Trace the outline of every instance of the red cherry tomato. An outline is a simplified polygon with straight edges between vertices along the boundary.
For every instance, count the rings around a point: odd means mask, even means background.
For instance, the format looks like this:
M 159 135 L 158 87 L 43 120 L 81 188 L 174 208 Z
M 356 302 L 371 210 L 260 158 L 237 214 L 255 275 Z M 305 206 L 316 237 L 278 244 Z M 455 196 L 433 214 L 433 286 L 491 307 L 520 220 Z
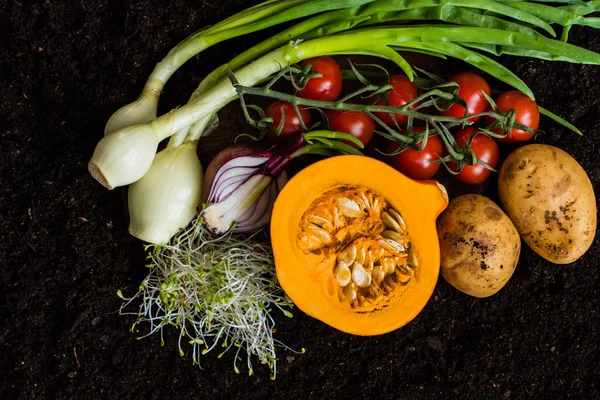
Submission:
M 458 96 L 464 100 L 467 105 L 467 115 L 472 115 L 484 112 L 489 106 L 489 102 L 482 93 L 482 91 L 489 95 L 491 94 L 491 90 L 487 82 L 480 76 L 474 73 L 468 72 L 461 72 L 454 75 L 450 80 L 459 84 Z M 441 112 L 442 116 L 461 117 L 465 116 L 465 107 L 458 104 L 453 104 L 446 110 Z M 470 122 L 476 122 L 481 117 L 474 117 L 469 119 Z
M 338 98 L 342 89 L 342 72 L 337 62 L 329 56 L 323 56 L 304 60 L 300 65 L 303 69 L 308 65 L 312 65 L 312 70 L 318 72 L 323 76 L 308 79 L 304 88 L 297 92 L 297 96 L 308 99 L 323 101 L 332 101 Z
M 423 180 L 429 179 L 438 171 L 440 164 L 433 161 L 438 159 L 443 154 L 443 147 L 442 142 L 439 136 L 429 136 L 425 148 L 420 151 L 415 150 L 411 148 L 407 148 L 402 152 L 389 157 L 389 164 L 396 169 L 412 179 Z M 396 151 L 400 145 L 395 142 L 389 142 L 387 148 L 388 154 Z M 413 127 L 413 133 L 423 132 L 426 129 L 418 127 Z M 423 143 L 419 141 L 419 146 Z
M 338 110 L 327 110 L 326 114 L 329 122 L 329 126 L 332 131 L 344 132 L 352 135 L 358 139 L 366 146 L 372 139 L 375 128 L 375 123 L 371 117 L 363 112 Z M 358 147 L 351 143 L 347 143 L 354 147 Z
M 499 159 L 499 149 L 497 143 L 490 137 L 482 133 L 478 133 L 473 140 L 471 144 L 471 148 L 477 158 L 493 168 L 497 166 Z M 489 176 L 492 172 L 480 164 L 464 166 L 459 174 L 453 176 L 463 183 L 470 184 L 482 184 Z M 476 127 L 467 127 L 453 134 L 454 139 L 459 146 L 465 146 L 473 134 L 477 132 Z M 453 162 L 449 162 L 448 165 L 452 170 L 456 170 L 457 165 Z
M 418 89 L 414 83 L 410 81 L 408 77 L 401 75 L 390 75 L 389 84 L 392 85 L 392 91 L 388 93 L 389 105 L 392 106 L 402 106 L 408 103 L 417 97 L 418 97 Z M 394 127 L 395 123 L 390 113 L 379 112 L 374 114 L 385 123 Z M 400 125 L 408 123 L 408 116 L 398 113 L 394 114 L 397 123 Z M 385 100 L 381 99 L 374 104 L 377 105 L 386 105 Z
M 284 136 L 298 133 L 303 131 L 302 126 L 292 104 L 278 100 L 269 105 L 266 111 L 267 117 L 273 118 L 273 129 L 276 130 L 281 122 L 282 112 L 285 118 L 283 128 L 279 136 Z M 311 115 L 309 110 L 299 107 L 300 113 L 302 120 L 307 128 L 311 125 Z
M 515 121 L 534 130 L 538 128 L 540 116 L 538 107 L 536 103 L 526 95 L 518 91 L 509 91 L 499 95 L 495 102 L 500 111 L 506 111 L 510 109 L 516 109 Z M 496 138 L 498 142 L 507 143 L 530 140 L 534 134 L 518 129 L 513 129 L 503 138 Z M 494 122 L 493 117 L 486 117 L 486 122 L 488 125 Z M 503 134 L 502 129 L 499 127 L 492 130 L 494 133 Z

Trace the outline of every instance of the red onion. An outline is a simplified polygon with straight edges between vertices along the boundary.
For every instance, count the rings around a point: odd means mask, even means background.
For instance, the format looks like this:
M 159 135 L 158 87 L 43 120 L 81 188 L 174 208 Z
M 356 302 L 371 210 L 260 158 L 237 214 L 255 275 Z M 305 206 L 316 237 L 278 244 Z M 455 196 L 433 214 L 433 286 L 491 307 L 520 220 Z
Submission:
M 280 149 L 272 148 L 268 150 L 263 150 L 254 146 L 242 145 L 234 145 L 222 151 L 211 161 L 206 171 L 203 190 L 204 200 L 209 205 L 202 212 L 205 225 L 215 233 L 223 233 L 229 230 L 234 226 L 233 230 L 240 233 L 256 231 L 269 223 L 273 205 L 279 192 L 287 181 L 287 176 L 284 169 L 291 160 L 290 155 L 305 143 L 300 139 Z

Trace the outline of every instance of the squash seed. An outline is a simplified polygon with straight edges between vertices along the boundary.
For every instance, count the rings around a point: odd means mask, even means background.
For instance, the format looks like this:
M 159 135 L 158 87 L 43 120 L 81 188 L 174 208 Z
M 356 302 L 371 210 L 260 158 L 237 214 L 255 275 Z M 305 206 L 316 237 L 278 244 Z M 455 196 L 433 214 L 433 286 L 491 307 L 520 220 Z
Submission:
M 364 246 L 360 246 L 362 247 L 357 251 L 357 254 L 355 262 L 359 264 L 365 264 L 366 258 L 367 257 L 366 253 L 366 249 Z
M 307 244 L 309 250 L 314 250 L 319 248 L 330 243 L 332 239 L 331 234 L 325 230 L 315 225 L 309 225 L 306 238 Z
M 383 272 L 387 275 L 391 274 L 394 272 L 395 268 L 395 264 L 393 259 L 389 258 L 384 258 L 381 263 Z
M 350 269 L 347 265 L 347 264 L 342 261 L 340 261 L 337 266 L 335 273 L 335 277 L 338 282 L 342 287 L 346 286 L 350 283 L 352 276 Z
M 405 272 L 400 269 L 397 269 L 396 272 L 396 276 L 398 277 L 398 281 L 403 284 L 407 283 L 411 280 L 411 276 L 407 274 L 403 273 Z
M 408 264 L 414 267 L 418 267 L 419 263 L 417 258 L 412 247 L 409 249 L 408 256 Z
M 314 214 L 307 218 L 307 220 L 310 224 L 315 225 L 326 230 L 331 231 L 333 230 L 333 226 L 332 222 L 321 216 Z
M 396 219 L 393 218 L 389 213 L 384 211 L 381 216 L 383 221 L 387 228 L 396 231 L 400 231 L 401 229 L 400 225 L 399 224 Z
M 392 217 L 396 220 L 399 225 L 401 229 L 401 230 L 406 231 L 407 229 L 406 223 L 405 222 L 400 213 L 396 210 L 392 208 L 391 207 L 388 211 Z
M 385 238 L 392 240 L 401 245 L 404 247 L 410 242 L 407 236 L 404 235 L 393 230 L 386 230 L 380 235 Z
M 357 294 L 357 288 L 354 283 L 348 284 L 350 285 L 345 286 L 342 292 L 349 302 L 351 303 L 356 300 Z
M 339 260 L 344 262 L 349 266 L 353 264 L 356 259 L 357 253 L 357 249 L 355 245 L 351 245 L 344 250 L 343 251 L 340 255 Z
M 360 191 L 359 196 L 362 201 L 363 205 L 363 207 L 367 210 L 369 210 L 371 208 L 371 204 L 369 201 L 369 200 L 364 192 L 365 191 Z
M 352 279 L 355 284 L 359 287 L 365 288 L 369 286 L 371 282 L 371 275 L 366 271 L 362 265 L 358 263 L 354 263 L 352 270 Z
M 385 274 L 383 270 L 382 266 L 375 266 L 372 271 L 372 276 L 374 281 L 378 283 L 380 283 L 385 278 Z
M 372 202 L 372 211 L 379 215 L 381 213 L 383 206 L 381 199 L 377 197 L 375 197 Z
M 354 218 L 358 216 L 361 210 L 358 203 L 345 197 L 340 197 L 342 198 L 337 198 L 337 203 L 339 211 L 345 216 L 350 218 Z
M 398 243 L 393 240 L 389 239 L 382 238 L 377 242 L 383 247 L 387 250 L 391 252 L 397 253 L 402 252 L 406 250 L 405 247 Z

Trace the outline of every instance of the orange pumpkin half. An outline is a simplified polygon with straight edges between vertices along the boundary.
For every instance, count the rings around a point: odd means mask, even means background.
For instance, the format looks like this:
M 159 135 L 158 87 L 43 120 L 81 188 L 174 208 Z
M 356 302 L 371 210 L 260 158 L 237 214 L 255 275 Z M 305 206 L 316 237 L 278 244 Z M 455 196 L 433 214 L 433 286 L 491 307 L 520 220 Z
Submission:
M 379 335 L 395 330 L 411 321 L 425 306 L 432 294 L 438 278 L 440 255 L 435 220 L 448 205 L 446 190 L 435 181 L 414 181 L 382 162 L 365 156 L 346 155 L 329 158 L 311 165 L 299 172 L 284 186 L 275 203 L 271 223 L 271 239 L 275 260 L 277 277 L 284 291 L 303 312 L 339 330 L 356 335 Z

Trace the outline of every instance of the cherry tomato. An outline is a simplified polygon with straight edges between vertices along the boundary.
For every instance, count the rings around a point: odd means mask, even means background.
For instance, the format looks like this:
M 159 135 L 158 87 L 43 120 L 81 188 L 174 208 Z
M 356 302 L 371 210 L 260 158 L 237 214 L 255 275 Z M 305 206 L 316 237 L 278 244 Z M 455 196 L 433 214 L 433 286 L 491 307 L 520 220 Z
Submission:
M 482 133 L 478 133 L 473 140 L 471 144 L 471 148 L 477 158 L 493 168 L 497 166 L 499 159 L 499 149 L 497 143 L 490 137 Z M 464 166 L 460 173 L 453 177 L 466 184 L 482 184 L 489 176 L 492 172 L 480 164 Z M 477 128 L 473 127 L 467 127 L 453 134 L 454 139 L 459 146 L 465 146 L 473 134 L 477 133 Z M 447 163 L 452 170 L 456 170 L 456 163 L 451 162 Z
M 338 110 L 327 110 L 326 114 L 329 122 L 329 126 L 332 131 L 335 131 L 348 133 L 354 136 L 362 142 L 365 147 L 372 139 L 375 128 L 375 123 L 371 117 L 363 112 Z M 347 143 L 354 147 L 358 147 L 351 143 Z
M 438 171 L 440 164 L 432 161 L 439 159 L 443 152 L 443 147 L 442 142 L 439 136 L 429 136 L 425 148 L 420 151 L 415 150 L 411 148 L 406 149 L 400 153 L 389 157 L 389 164 L 396 169 L 412 179 L 423 180 L 429 179 Z M 387 148 L 388 154 L 396 151 L 400 145 L 395 142 L 389 142 Z M 418 127 L 413 127 L 413 133 L 423 132 L 426 129 Z M 422 140 L 419 144 L 421 146 Z
M 285 118 L 283 128 L 280 134 L 282 136 L 298 133 L 303 131 L 302 126 L 292 104 L 278 100 L 269 105 L 266 111 L 267 117 L 273 118 L 273 129 L 276 130 L 281 122 L 282 110 Z M 301 117 L 306 127 L 309 127 L 311 123 L 311 115 L 309 110 L 299 107 Z
M 388 93 L 389 105 L 392 106 L 402 106 L 408 103 L 417 97 L 418 97 L 418 89 L 414 83 L 410 81 L 408 77 L 401 75 L 390 75 L 389 84 L 392 85 L 392 91 Z M 390 113 L 380 112 L 374 114 L 385 123 L 394 127 L 395 123 Z M 398 113 L 394 114 L 397 123 L 400 125 L 408 123 L 408 116 Z M 381 99 L 374 104 L 377 105 L 386 105 L 385 100 Z
M 518 91 L 508 91 L 499 95 L 495 102 L 500 111 L 506 111 L 510 109 L 516 109 L 515 121 L 534 130 L 538 128 L 540 116 L 538 107 L 536 103 L 526 95 Z M 513 129 L 503 138 L 496 138 L 498 142 L 508 143 L 528 140 L 532 138 L 534 134 L 518 129 Z M 494 133 L 503 134 L 502 129 L 499 127 L 492 130 Z M 486 123 L 490 124 L 494 122 L 493 117 L 486 117 Z
M 467 115 L 479 114 L 485 111 L 489 106 L 489 102 L 482 93 L 482 91 L 489 95 L 491 94 L 491 90 L 487 82 L 480 76 L 474 73 L 468 72 L 459 72 L 449 80 L 455 82 L 459 85 L 458 95 L 467 105 Z M 441 112 L 442 116 L 463 117 L 465 114 L 465 107 L 458 104 L 453 104 L 446 110 Z M 476 122 L 481 117 L 474 117 L 469 119 L 470 122 Z
M 312 65 L 312 70 L 318 72 L 323 76 L 308 79 L 304 88 L 297 92 L 297 96 L 308 99 L 323 101 L 332 101 L 338 98 L 342 89 L 342 75 L 341 70 L 337 62 L 332 58 L 328 56 L 322 56 L 304 60 L 300 65 L 303 69 L 308 65 Z

